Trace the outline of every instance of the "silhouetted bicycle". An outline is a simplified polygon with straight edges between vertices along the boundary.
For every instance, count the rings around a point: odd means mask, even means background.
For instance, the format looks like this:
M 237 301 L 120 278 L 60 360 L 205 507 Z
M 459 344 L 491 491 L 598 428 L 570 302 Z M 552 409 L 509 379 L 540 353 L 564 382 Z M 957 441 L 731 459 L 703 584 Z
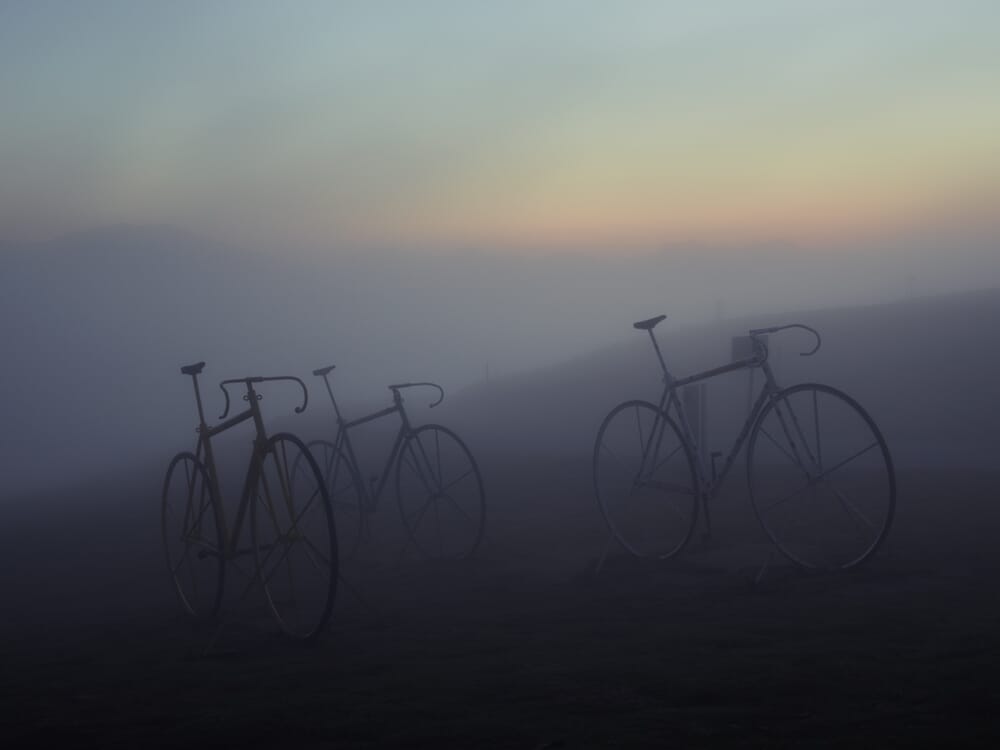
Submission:
M 665 559 L 680 552 L 691 538 L 698 516 L 700 498 L 710 535 L 709 505 L 747 438 L 747 473 L 752 506 L 767 536 L 785 556 L 806 569 L 848 569 L 868 559 L 885 539 L 893 519 L 896 489 L 894 469 L 886 442 L 872 418 L 854 399 L 834 388 L 814 382 L 779 388 L 768 360 L 767 336 L 789 329 L 803 329 L 815 335 L 816 345 L 801 356 L 814 355 L 822 343 L 818 332 L 806 325 L 796 324 L 749 330 L 750 356 L 679 380 L 670 375 L 652 330 L 666 315 L 634 323 L 636 329 L 648 331 L 663 372 L 665 386 L 658 405 L 637 399 L 617 405 L 600 425 L 593 453 L 593 480 L 600 507 L 613 537 L 633 555 Z M 710 473 L 677 392 L 686 385 L 745 368 L 761 368 L 765 376 L 763 386 L 720 472 L 716 475 L 713 452 Z
M 481 542 L 485 523 L 485 498 L 482 479 L 476 462 L 466 445 L 452 430 L 438 424 L 412 425 L 405 409 L 402 390 L 416 387 L 436 388 L 440 397 L 429 406 L 436 407 L 445 397 L 441 386 L 427 381 L 389 385 L 394 405 L 352 421 L 345 421 L 336 402 L 328 377 L 334 366 L 314 370 L 314 376 L 322 377 L 334 408 L 338 430 L 334 441 L 310 441 L 309 446 L 322 467 L 337 523 L 340 547 L 344 560 L 353 557 L 362 538 L 370 536 L 370 515 L 377 511 L 379 499 L 390 478 L 394 476 L 398 507 L 409 540 L 424 557 L 435 559 L 462 559 L 471 556 Z M 401 423 L 381 474 L 372 478 L 371 489 L 365 484 L 350 434 L 350 429 L 395 413 L 400 415 Z
M 336 593 L 338 574 L 338 554 L 335 524 L 322 474 L 314 458 L 300 439 L 288 432 L 267 436 L 259 404 L 258 384 L 274 381 L 294 381 L 303 389 L 303 404 L 294 410 L 300 414 L 307 405 L 308 395 L 304 382 L 293 376 L 239 378 L 219 382 L 226 401 L 221 423 L 210 427 L 206 422 L 197 378 L 206 363 L 202 362 L 181 368 L 181 372 L 192 377 L 199 418 L 196 452 L 180 452 L 170 463 L 164 483 L 161 517 L 163 541 L 170 572 L 181 603 L 186 611 L 202 621 L 216 616 L 223 596 L 226 564 L 245 556 L 253 556 L 254 572 L 247 590 L 259 580 L 271 611 L 283 631 L 298 640 L 313 641 L 322 633 L 330 617 Z M 211 438 L 247 420 L 253 420 L 256 432 L 232 534 L 227 531 Z M 243 385 L 248 408 L 226 420 L 230 407 L 228 385 Z M 249 508 L 250 547 L 240 547 L 242 526 Z M 297 466 L 296 482 L 292 481 L 292 466 Z

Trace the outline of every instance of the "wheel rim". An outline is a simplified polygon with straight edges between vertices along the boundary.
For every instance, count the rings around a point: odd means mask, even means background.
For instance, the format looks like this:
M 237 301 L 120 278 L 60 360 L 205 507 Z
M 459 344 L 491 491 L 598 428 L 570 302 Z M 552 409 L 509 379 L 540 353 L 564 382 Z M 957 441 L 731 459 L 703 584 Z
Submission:
M 318 464 L 327 489 L 336 527 L 339 556 L 341 562 L 352 559 L 356 556 L 362 535 L 363 511 L 359 483 L 346 458 L 342 452 L 338 452 L 334 444 L 328 441 L 319 440 L 306 444 Z M 293 468 L 296 482 L 309 482 L 311 473 L 306 461 L 297 459 Z
M 251 525 L 257 569 L 268 603 L 281 628 L 295 638 L 306 640 L 318 636 L 328 620 L 333 604 L 337 580 L 338 558 L 335 528 L 322 475 L 312 456 L 301 442 L 291 436 L 279 435 L 272 438 L 267 451 L 260 462 L 257 482 L 251 501 Z
M 223 539 L 211 484 L 203 464 L 192 454 L 180 454 L 172 461 L 165 478 L 161 511 L 162 536 L 167 563 L 176 592 L 185 611 L 197 619 L 211 618 L 217 611 L 222 593 L 224 564 Z
M 649 402 L 633 401 L 619 405 L 607 417 L 599 430 L 594 451 L 594 485 L 600 507 L 610 531 L 625 549 L 635 556 L 664 559 L 678 553 L 688 542 L 695 526 L 698 510 L 698 491 L 697 474 L 688 448 L 674 423 Z
M 424 556 L 435 559 L 459 559 L 471 556 L 481 541 L 485 520 L 485 506 L 482 480 L 476 463 L 469 450 L 455 434 L 443 427 L 428 425 L 418 429 L 403 443 L 396 470 L 397 497 L 404 526 L 409 536 L 409 542 Z
M 765 408 L 758 419 L 748 450 L 748 476 L 753 507 L 765 532 L 785 555 L 804 568 L 831 570 L 851 568 L 872 556 L 885 537 L 893 519 L 895 500 L 895 478 L 888 448 L 876 424 L 859 404 L 845 394 L 825 386 L 807 384 L 783 390 Z

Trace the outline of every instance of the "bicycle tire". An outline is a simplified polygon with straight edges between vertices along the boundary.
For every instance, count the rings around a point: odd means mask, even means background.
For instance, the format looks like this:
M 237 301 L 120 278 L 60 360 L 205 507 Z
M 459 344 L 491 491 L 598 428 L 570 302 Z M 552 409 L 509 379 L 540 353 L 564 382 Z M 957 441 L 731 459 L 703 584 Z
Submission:
M 467 446 L 451 429 L 435 424 L 427 424 L 415 429 L 405 438 L 396 461 L 395 480 L 397 501 L 403 524 L 411 542 L 425 557 L 433 559 L 468 559 L 478 548 L 484 535 L 486 516 L 485 495 L 481 473 L 475 460 Z M 425 521 L 430 511 L 433 528 Z
M 747 473 L 752 507 L 764 531 L 785 557 L 807 570 L 848 570 L 871 558 L 889 533 L 895 513 L 896 487 L 894 467 L 885 438 L 867 411 L 854 399 L 837 389 L 819 383 L 804 383 L 781 390 L 769 400 L 755 420 L 747 450 Z
M 351 465 L 343 451 L 339 451 L 333 442 L 326 440 L 314 440 L 307 443 L 307 447 L 319 466 L 325 483 L 333 511 L 338 541 L 339 558 L 341 563 L 354 559 L 357 554 L 367 523 L 367 511 L 364 505 L 360 476 Z M 305 468 L 305 463 L 299 455 L 293 467 L 293 474 L 299 482 L 299 472 Z
M 183 609 L 197 621 L 210 621 L 216 616 L 222 599 L 225 575 L 225 542 L 218 502 L 206 467 L 197 456 L 189 452 L 182 452 L 173 457 L 166 472 L 161 498 L 161 532 L 164 551 L 173 584 Z
M 609 531 L 626 551 L 638 557 L 665 560 L 681 552 L 690 541 L 698 519 L 700 492 L 699 477 L 692 450 L 674 421 L 649 401 L 629 400 L 614 407 L 603 420 L 596 437 L 592 459 L 594 492 L 601 512 Z
M 323 476 L 312 454 L 300 439 L 288 433 L 280 433 L 271 437 L 263 454 L 256 458 L 255 474 L 256 480 L 251 496 L 250 519 L 252 545 L 258 578 L 264 591 L 268 606 L 282 631 L 296 640 L 313 643 L 321 637 L 329 621 L 335 600 L 339 575 L 339 560 L 335 523 Z M 311 479 L 308 484 L 294 481 L 291 473 L 296 460 L 305 461 Z M 299 584 L 293 581 L 299 575 Z

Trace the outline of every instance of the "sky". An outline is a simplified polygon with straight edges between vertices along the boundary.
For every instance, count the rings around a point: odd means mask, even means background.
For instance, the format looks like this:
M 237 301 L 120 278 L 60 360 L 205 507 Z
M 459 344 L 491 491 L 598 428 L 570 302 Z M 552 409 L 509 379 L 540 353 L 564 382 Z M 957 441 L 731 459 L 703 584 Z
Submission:
M 818 246 L 959 219 L 964 226 L 988 225 L 1000 209 L 1000 5 L 994 2 L 760 0 L 756 2 L 475 2 L 265 2 L 73 2 L 0 0 L 0 240 L 35 240 L 106 224 L 170 224 L 234 243 L 252 242 L 270 247 L 468 249 L 617 253 L 694 242 L 727 244 L 784 241 Z

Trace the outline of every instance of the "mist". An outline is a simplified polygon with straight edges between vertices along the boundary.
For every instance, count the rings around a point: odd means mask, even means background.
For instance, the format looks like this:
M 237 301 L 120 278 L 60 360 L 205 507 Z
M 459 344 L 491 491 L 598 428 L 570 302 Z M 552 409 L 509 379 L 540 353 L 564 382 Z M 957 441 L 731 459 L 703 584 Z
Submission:
M 11 746 L 521 747 L 986 745 L 996 735 L 1000 415 L 1000 56 L 998 4 L 768 0 L 751 3 L 545 1 L 528 5 L 469 1 L 136 3 L 96 0 L 85 3 L 0 3 L 0 590 L 1 737 Z
M 532 371 L 563 365 L 574 381 L 589 375 L 581 359 L 598 350 L 634 341 L 630 322 L 661 311 L 668 315 L 667 334 L 698 330 L 712 352 L 724 356 L 730 338 L 763 321 L 816 322 L 818 310 L 909 300 L 994 286 L 1000 275 L 1000 254 L 982 239 L 947 248 L 911 241 L 908 247 L 809 249 L 779 245 L 740 247 L 675 246 L 622 256 L 539 253 L 393 251 L 286 253 L 228 246 L 170 227 L 118 226 L 38 244 L 9 245 L 4 249 L 1 299 L 6 359 L 2 385 L 9 398 L 3 452 L 7 491 L 63 485 L 153 463 L 190 442 L 196 419 L 190 383 L 178 373 L 181 365 L 205 359 L 209 382 L 250 375 L 290 374 L 305 378 L 314 392 L 305 420 L 331 419 L 329 400 L 309 371 L 333 363 L 336 392 L 348 405 L 378 403 L 388 397 L 384 385 L 407 380 L 432 380 L 446 387 L 449 402 L 471 386 L 487 404 L 510 382 L 532 382 Z M 856 343 L 858 332 L 842 326 L 816 376 L 830 369 L 851 373 L 862 389 L 884 376 L 885 361 L 855 372 L 859 355 L 878 355 L 877 345 Z M 935 329 L 934 338 L 969 341 L 963 356 L 977 352 L 976 333 L 989 327 L 973 304 L 967 321 L 953 314 L 956 331 Z M 927 327 L 899 325 L 883 347 L 929 347 L 928 358 L 944 343 L 927 341 Z M 266 394 L 266 414 L 275 419 L 288 416 L 296 394 L 278 386 Z M 689 354 L 691 346 L 668 352 L 677 375 L 712 363 Z M 221 411 L 221 392 L 209 386 L 206 397 L 210 412 Z M 627 365 L 655 376 L 654 361 L 632 360 Z M 580 423 L 579 445 L 593 437 Z M 959 382 L 951 392 L 975 393 Z

